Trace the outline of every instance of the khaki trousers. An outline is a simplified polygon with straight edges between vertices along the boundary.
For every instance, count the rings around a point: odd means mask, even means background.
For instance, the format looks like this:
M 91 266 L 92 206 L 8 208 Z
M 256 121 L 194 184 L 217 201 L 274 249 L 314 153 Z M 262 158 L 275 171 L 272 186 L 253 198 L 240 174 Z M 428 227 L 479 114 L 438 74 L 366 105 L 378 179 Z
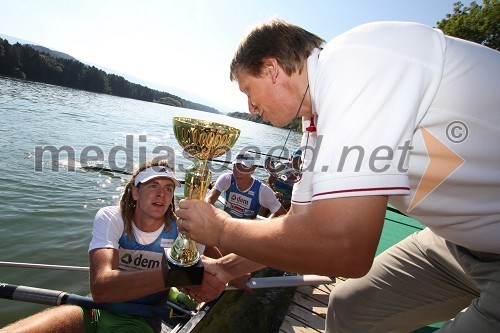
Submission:
M 439 333 L 500 332 L 500 255 L 474 252 L 446 241 L 429 230 L 425 229 L 408 237 L 378 256 L 368 274 L 360 279 L 350 279 L 334 288 L 330 296 L 326 325 L 326 332 L 331 333 L 350 332 L 410 332 L 428 324 L 446 321 Z

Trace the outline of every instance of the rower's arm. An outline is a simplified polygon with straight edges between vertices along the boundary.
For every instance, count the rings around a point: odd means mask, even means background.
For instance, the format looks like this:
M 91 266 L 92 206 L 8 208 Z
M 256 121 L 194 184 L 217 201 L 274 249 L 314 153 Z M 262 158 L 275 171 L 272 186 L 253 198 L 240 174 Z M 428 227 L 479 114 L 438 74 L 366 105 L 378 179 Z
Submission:
M 285 208 L 282 206 L 284 205 L 280 205 L 280 208 L 274 213 L 269 216 L 271 218 L 281 216 L 287 214 L 287 212 Z
M 89 252 L 90 266 L 90 288 L 93 299 L 97 302 L 121 302 L 146 296 L 165 289 L 165 286 L 162 269 L 140 270 L 127 271 L 118 269 L 119 257 L 119 252 L 117 249 L 105 248 L 98 248 Z
M 221 193 L 222 192 L 218 190 L 214 188 L 213 188 L 206 197 L 205 200 L 205 202 L 207 202 L 213 205 L 215 204 L 215 203 L 218 199 Z

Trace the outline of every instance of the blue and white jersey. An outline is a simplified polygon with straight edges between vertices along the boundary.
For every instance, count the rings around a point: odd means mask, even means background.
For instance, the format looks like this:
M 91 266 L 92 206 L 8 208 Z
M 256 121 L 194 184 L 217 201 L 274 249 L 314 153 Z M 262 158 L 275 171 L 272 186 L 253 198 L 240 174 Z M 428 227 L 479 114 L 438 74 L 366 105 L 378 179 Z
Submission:
M 226 191 L 226 202 L 224 210 L 233 217 L 238 218 L 244 218 L 253 219 L 257 217 L 261 205 L 259 201 L 259 194 L 261 185 L 262 183 L 255 178 L 250 188 L 245 191 L 242 191 L 238 189 L 234 176 L 231 173 L 231 183 L 229 187 Z
M 138 242 L 134 233 L 128 237 L 124 232 L 119 240 L 119 268 L 123 270 L 151 269 L 161 267 L 162 258 L 165 248 L 170 248 L 178 234 L 177 228 L 174 220 L 172 220 L 170 226 L 171 231 L 168 232 L 165 227 L 155 241 L 149 244 L 142 244 Z
M 175 220 L 170 220 L 170 231 L 167 231 L 165 227 L 161 228 L 154 232 L 149 233 L 141 231 L 134 226 L 133 231 L 129 238 L 125 235 L 124 224 L 119 207 L 113 206 L 109 206 L 99 210 L 95 217 L 94 222 L 91 242 L 89 246 L 89 252 L 94 249 L 99 248 L 111 248 L 119 250 L 119 268 L 123 270 L 136 270 L 160 268 L 164 254 L 164 250 L 171 247 L 178 234 Z M 166 297 L 167 291 L 163 291 L 151 295 L 130 301 L 128 302 L 139 303 L 153 304 Z
M 240 191 L 236 185 L 236 181 L 232 172 L 228 172 L 219 176 L 213 189 L 225 194 L 226 202 L 225 208 L 224 210 L 234 217 L 239 218 L 247 218 L 251 219 L 256 217 L 261 207 L 268 208 L 270 212 L 274 214 L 281 208 L 281 204 L 277 199 L 274 192 L 265 184 L 253 177 L 253 182 L 250 188 L 244 191 Z
M 124 232 L 119 241 L 119 268 L 123 270 L 136 270 L 160 268 L 161 266 L 165 248 L 170 248 L 172 245 L 178 234 L 177 228 L 174 220 L 171 220 L 170 227 L 171 231 L 169 233 L 165 227 L 155 241 L 149 244 L 141 244 L 138 242 L 134 233 L 128 237 Z M 164 298 L 165 292 L 163 291 L 154 294 L 130 301 L 134 303 L 141 303 L 152 304 Z

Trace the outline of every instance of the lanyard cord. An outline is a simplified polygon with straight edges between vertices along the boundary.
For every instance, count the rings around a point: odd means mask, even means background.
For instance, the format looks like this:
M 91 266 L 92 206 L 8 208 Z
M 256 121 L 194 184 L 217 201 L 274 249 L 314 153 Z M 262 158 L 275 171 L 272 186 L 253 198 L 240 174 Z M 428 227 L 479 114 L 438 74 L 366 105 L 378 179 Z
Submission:
M 309 88 L 309 84 L 308 84 L 305 91 L 299 106 L 295 116 L 294 119 L 297 118 L 298 115 L 300 111 L 304 101 Z M 290 136 L 292 129 L 290 129 L 288 133 L 287 137 L 282 148 L 282 150 L 279 156 L 279 158 L 281 158 L 285 148 L 287 142 Z

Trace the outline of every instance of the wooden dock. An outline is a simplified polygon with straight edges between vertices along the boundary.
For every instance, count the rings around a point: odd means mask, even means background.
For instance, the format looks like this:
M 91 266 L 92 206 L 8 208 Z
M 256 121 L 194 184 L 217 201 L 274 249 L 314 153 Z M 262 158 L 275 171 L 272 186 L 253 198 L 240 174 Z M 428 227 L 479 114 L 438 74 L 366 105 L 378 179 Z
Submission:
M 298 333 L 306 333 L 325 332 L 325 322 L 329 297 L 329 295 L 332 290 L 337 284 L 341 283 L 346 279 L 340 278 L 336 278 L 336 282 L 331 284 L 316 286 L 304 286 L 298 287 L 296 291 L 289 309 L 280 329 L 280 332 L 287 333 L 297 332 Z
M 314 287 L 312 286 L 306 286 L 298 287 L 296 291 L 286 316 L 280 328 L 280 333 L 308 333 L 325 332 L 325 325 L 329 296 L 330 293 L 336 285 L 345 281 L 345 278 L 336 278 L 336 282 L 331 284 Z M 417 221 L 388 207 L 385 219 L 384 227 L 377 251 L 377 255 L 404 238 L 416 231 L 422 230 L 423 226 Z M 424 333 L 433 332 L 441 327 L 441 323 L 437 323 L 418 329 L 412 333 Z

